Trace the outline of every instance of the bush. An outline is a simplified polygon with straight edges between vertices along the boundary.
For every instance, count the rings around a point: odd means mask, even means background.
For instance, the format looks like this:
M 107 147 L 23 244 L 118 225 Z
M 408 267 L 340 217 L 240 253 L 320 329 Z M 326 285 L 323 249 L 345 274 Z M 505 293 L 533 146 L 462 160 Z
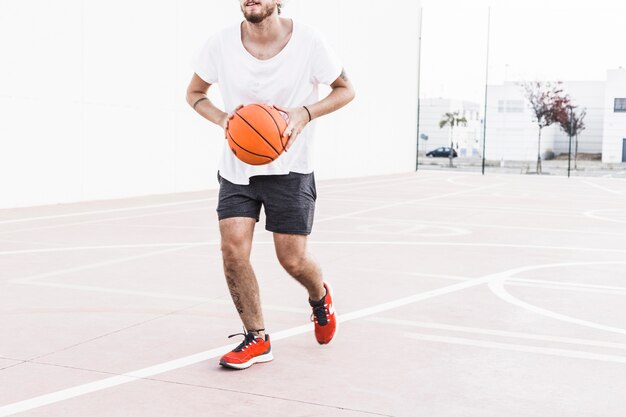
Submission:
M 551 149 L 547 149 L 547 150 L 543 152 L 542 157 L 543 160 L 552 160 L 555 158 L 555 154 Z

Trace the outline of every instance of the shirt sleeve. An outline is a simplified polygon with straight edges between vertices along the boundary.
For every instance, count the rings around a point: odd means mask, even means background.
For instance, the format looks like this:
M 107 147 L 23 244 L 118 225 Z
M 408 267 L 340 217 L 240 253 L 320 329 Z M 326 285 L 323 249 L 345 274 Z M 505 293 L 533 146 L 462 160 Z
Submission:
M 327 41 L 319 33 L 315 38 L 313 51 L 313 64 L 312 81 L 317 84 L 331 85 L 340 75 L 343 67 L 341 62 Z
M 207 83 L 212 84 L 218 83 L 219 79 L 218 66 L 219 47 L 220 47 L 218 36 L 214 36 L 206 42 L 198 52 L 195 57 L 192 64 L 194 72 Z

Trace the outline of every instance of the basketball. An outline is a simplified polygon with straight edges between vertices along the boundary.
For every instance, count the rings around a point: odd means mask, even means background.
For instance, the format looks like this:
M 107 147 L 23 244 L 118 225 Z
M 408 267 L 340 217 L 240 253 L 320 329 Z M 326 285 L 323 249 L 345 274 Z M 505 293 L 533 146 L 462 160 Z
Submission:
M 235 111 L 233 118 L 229 120 L 226 136 L 230 148 L 236 157 L 245 163 L 252 165 L 262 165 L 270 163 L 279 157 L 284 151 L 288 138 L 283 138 L 283 134 L 287 126 L 287 122 L 280 112 L 274 108 L 264 104 L 249 104 Z

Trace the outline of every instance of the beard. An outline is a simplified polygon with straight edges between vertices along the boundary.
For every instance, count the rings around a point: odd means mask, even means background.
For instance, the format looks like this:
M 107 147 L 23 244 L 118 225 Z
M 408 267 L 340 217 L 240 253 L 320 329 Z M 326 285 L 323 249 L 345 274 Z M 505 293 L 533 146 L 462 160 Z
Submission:
M 259 12 L 255 13 L 250 13 L 246 11 L 245 6 L 242 6 L 242 11 L 246 20 L 251 23 L 256 24 L 261 22 L 273 14 L 276 7 L 275 3 L 262 8 Z

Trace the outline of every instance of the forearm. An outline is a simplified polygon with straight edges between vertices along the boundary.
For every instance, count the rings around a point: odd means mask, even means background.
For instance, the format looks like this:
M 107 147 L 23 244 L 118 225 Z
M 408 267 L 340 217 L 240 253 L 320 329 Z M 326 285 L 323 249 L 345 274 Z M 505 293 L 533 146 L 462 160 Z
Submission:
M 206 93 L 199 92 L 191 92 L 187 94 L 187 102 L 199 115 L 221 127 L 225 127 L 228 114 L 217 107 L 208 99 Z
M 330 94 L 318 102 L 310 105 L 306 106 L 311 114 L 311 119 L 315 119 L 317 118 L 333 112 L 345 106 L 354 98 L 355 94 L 354 89 L 350 86 L 342 86 L 340 87 L 336 87 L 331 90 Z

